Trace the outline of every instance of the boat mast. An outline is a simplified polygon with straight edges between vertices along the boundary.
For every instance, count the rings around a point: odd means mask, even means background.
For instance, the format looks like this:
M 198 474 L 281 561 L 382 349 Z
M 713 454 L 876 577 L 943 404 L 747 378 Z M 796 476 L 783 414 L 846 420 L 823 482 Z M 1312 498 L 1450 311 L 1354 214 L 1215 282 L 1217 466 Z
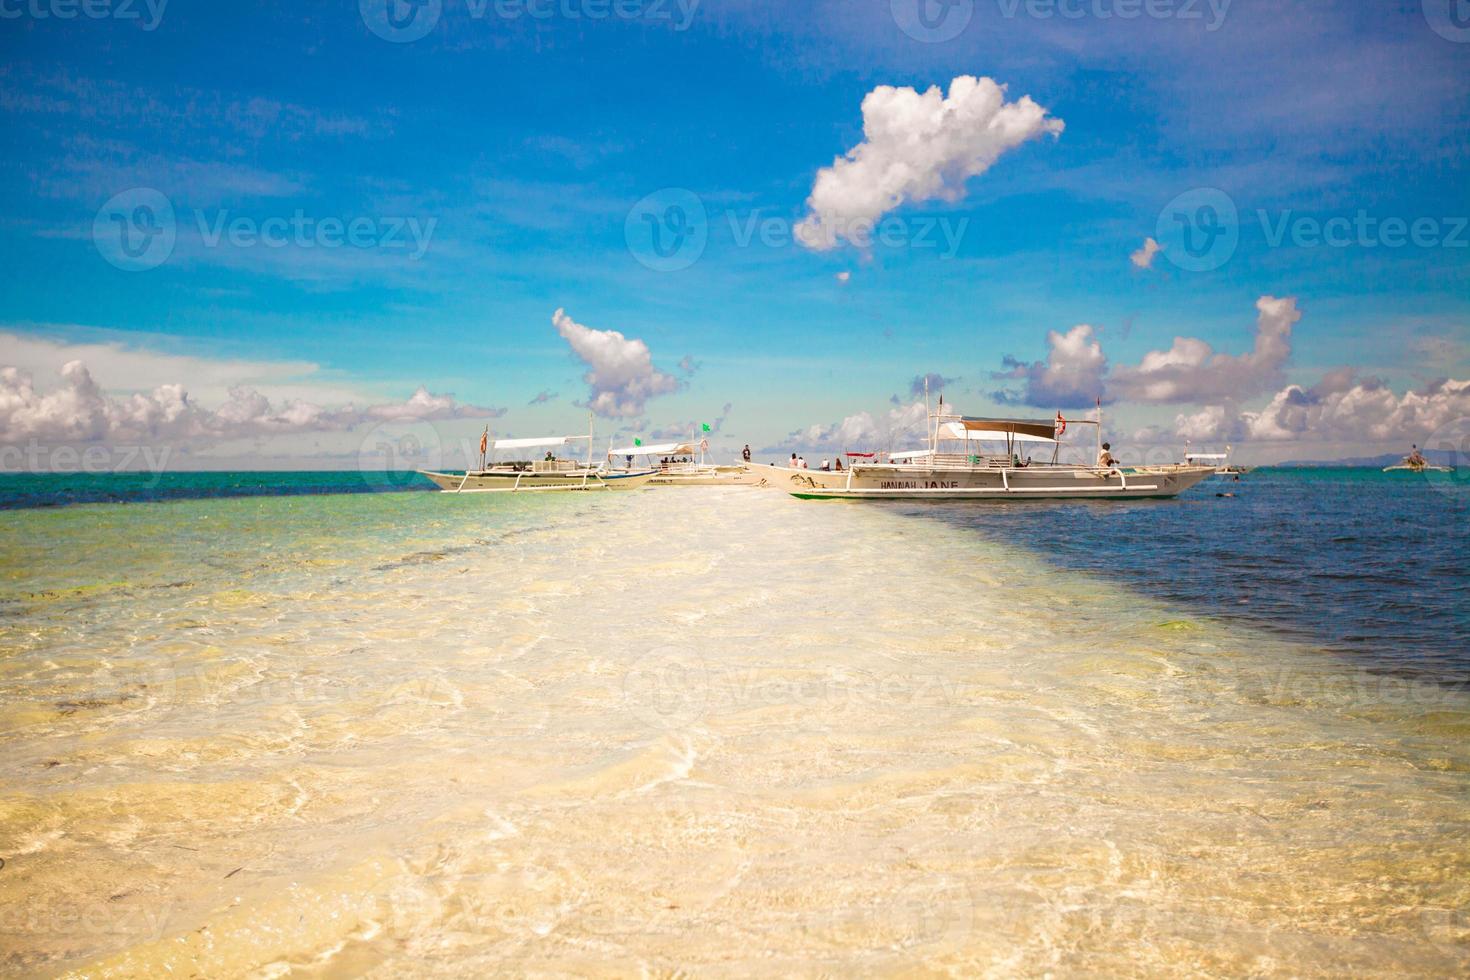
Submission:
M 1102 413 L 1100 396 L 1098 395 L 1096 405 L 1096 450 L 1097 454 L 1096 459 L 1100 460 L 1102 452 Z
M 931 466 L 933 463 L 933 455 L 936 451 L 937 443 L 937 422 L 930 409 L 929 394 L 929 381 L 927 373 L 924 380 L 926 416 L 929 427 L 929 436 L 931 460 Z
M 589 433 L 588 438 L 587 461 L 586 466 L 588 470 L 592 469 L 594 432 L 594 412 L 589 409 Z

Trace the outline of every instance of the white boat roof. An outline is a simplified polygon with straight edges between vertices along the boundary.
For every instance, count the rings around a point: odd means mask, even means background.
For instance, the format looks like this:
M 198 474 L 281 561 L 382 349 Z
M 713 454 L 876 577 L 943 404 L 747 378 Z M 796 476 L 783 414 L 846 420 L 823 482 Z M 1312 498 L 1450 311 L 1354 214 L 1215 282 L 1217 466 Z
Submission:
M 550 447 L 561 446 L 574 439 L 586 439 L 588 436 L 565 436 L 561 437 L 550 437 L 513 439 L 495 440 L 494 449 L 513 449 Z
M 922 450 L 913 450 L 889 453 L 889 458 L 895 460 L 909 459 L 928 456 L 931 455 L 931 450 L 924 449 Z
M 611 455 L 666 455 L 689 454 L 695 452 L 694 447 L 686 443 L 664 443 L 640 446 L 630 446 L 611 450 Z
M 1185 459 L 1212 460 L 1221 460 L 1228 459 L 1228 454 L 1220 453 L 1185 453 Z
M 974 425 L 978 422 L 983 422 L 992 420 L 967 420 L 946 422 L 939 427 L 939 438 L 960 441 L 984 441 L 989 440 L 1005 442 L 1008 438 L 1018 442 L 1055 443 L 1057 439 L 1035 434 L 1041 423 L 1014 423 L 1014 427 L 998 428 L 986 428 Z M 1020 425 L 1027 425 L 1032 431 L 1023 430 Z

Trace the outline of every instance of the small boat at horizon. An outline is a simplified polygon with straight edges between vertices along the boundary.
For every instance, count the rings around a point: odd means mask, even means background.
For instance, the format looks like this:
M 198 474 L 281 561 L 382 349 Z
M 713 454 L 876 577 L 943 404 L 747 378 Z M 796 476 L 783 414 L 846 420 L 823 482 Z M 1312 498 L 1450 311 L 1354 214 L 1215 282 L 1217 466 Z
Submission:
M 1411 452 L 1400 463 L 1383 468 L 1382 472 L 1445 473 L 1455 472 L 1453 467 L 1434 464 L 1429 462 L 1416 445 L 1411 447 Z

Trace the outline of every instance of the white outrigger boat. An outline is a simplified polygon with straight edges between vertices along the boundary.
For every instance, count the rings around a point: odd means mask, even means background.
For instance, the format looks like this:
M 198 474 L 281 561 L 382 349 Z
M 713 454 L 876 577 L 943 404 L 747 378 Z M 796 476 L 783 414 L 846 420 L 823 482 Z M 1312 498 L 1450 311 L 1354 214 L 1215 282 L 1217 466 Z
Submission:
M 912 499 L 935 500 L 976 499 L 1128 499 L 1173 497 L 1215 474 L 1215 465 L 1176 464 L 1129 467 L 1116 464 L 1093 466 L 1060 462 L 1061 437 L 1069 423 L 1098 426 L 1099 458 L 1103 458 L 1100 408 L 1097 420 L 1049 420 L 974 418 L 944 413 L 930 413 L 929 448 L 908 452 L 856 456 L 847 471 L 816 471 L 752 465 L 759 475 L 801 499 Z M 1020 455 L 1022 446 L 1051 446 L 1051 460 L 1041 463 Z
M 641 488 L 649 483 L 657 473 L 652 469 L 614 471 L 604 468 L 594 468 L 592 461 L 592 424 L 589 417 L 589 433 L 584 436 L 575 436 L 490 440 L 488 429 L 482 437 L 480 468 L 462 473 L 419 471 L 444 491 L 454 493 L 626 490 Z M 503 450 L 546 449 L 546 457 L 541 460 L 493 463 L 487 455 L 492 444 L 496 454 Z M 580 440 L 587 440 L 587 461 L 557 458 L 554 450 Z
M 609 450 L 609 462 L 621 456 L 627 461 L 625 468 L 609 471 L 616 474 L 635 470 L 634 460 L 641 458 L 647 463 L 643 468 L 655 470 L 649 485 L 661 487 L 749 486 L 758 482 L 758 478 L 741 465 L 722 466 L 706 462 L 704 458 L 705 444 L 701 443 L 698 462 L 693 458 L 696 450 L 692 444 L 679 442 L 648 445 L 641 444 Z
M 1397 464 L 1383 468 L 1382 472 L 1442 473 L 1455 472 L 1452 467 L 1444 466 L 1430 463 L 1423 455 L 1417 446 L 1413 446 L 1410 454 Z
M 1230 447 L 1226 446 L 1226 453 L 1196 453 L 1186 452 L 1184 458 L 1187 463 L 1193 465 L 1210 465 L 1214 467 L 1214 474 L 1221 476 L 1232 476 L 1237 477 L 1250 472 L 1247 467 L 1228 463 Z

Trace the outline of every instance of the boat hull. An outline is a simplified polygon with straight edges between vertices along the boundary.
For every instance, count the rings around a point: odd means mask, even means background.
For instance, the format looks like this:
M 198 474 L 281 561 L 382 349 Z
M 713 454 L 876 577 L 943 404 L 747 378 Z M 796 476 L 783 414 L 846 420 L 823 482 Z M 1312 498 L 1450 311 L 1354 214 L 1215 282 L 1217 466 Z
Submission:
M 751 476 L 751 485 L 789 490 L 820 488 L 840 488 L 846 486 L 848 472 L 836 472 L 816 470 L 800 470 L 782 466 L 754 463 L 744 463 L 744 467 Z
M 647 486 L 655 475 L 654 470 L 640 472 L 609 474 L 594 472 L 539 473 L 529 472 L 442 473 L 427 471 L 418 471 L 445 492 L 460 493 L 520 492 L 632 490 Z
M 760 478 L 743 467 L 719 467 L 705 467 L 703 471 L 677 472 L 662 472 L 655 475 L 650 482 L 650 486 L 661 487 L 754 486 Z
M 996 469 L 964 468 L 955 469 L 881 465 L 856 467 L 850 474 L 842 475 L 842 484 L 834 487 L 828 479 L 840 474 L 809 474 L 825 478 L 821 483 L 788 487 L 788 492 L 801 499 L 875 499 L 930 500 L 982 499 L 1001 500 L 1094 499 L 1141 499 L 1174 497 L 1214 475 L 1213 467 L 1170 466 L 1108 471 L 1082 467 L 1037 467 Z

